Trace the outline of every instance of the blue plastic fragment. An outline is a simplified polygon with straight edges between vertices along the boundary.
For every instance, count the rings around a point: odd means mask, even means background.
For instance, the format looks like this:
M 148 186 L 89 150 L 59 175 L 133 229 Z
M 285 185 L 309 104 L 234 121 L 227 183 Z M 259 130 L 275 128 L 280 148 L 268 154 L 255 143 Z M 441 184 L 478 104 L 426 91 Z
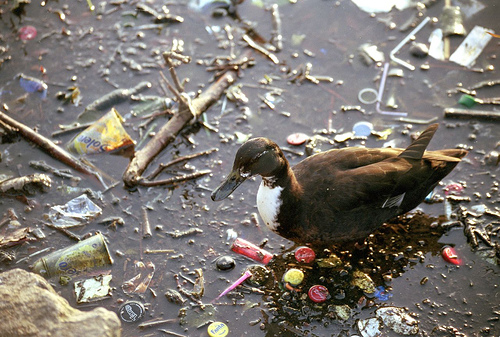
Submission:
M 47 94 L 47 89 L 48 87 L 46 83 L 38 79 L 27 76 L 26 76 L 22 74 L 19 77 L 19 81 L 20 85 L 26 92 L 31 93 L 37 92 L 40 93 L 41 98 L 46 98 Z
M 392 293 L 386 291 L 386 289 L 382 286 L 377 286 L 375 290 L 374 296 L 378 299 L 382 301 L 386 301 L 390 299 L 393 295 Z

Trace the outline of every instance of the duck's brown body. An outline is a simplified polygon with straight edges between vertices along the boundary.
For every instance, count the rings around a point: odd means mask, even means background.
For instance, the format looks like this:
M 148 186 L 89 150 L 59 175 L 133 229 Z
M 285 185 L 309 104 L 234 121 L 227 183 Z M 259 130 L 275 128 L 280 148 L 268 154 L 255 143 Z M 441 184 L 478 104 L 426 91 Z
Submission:
M 259 211 L 268 226 L 282 236 L 298 243 L 319 246 L 364 238 L 388 219 L 409 211 L 417 206 L 433 189 L 458 163 L 468 152 L 464 150 L 454 149 L 424 152 L 438 126 L 436 124 L 431 126 L 413 143 L 406 150 L 386 148 L 377 149 L 361 148 L 353 148 L 337 149 L 317 154 L 306 159 L 291 168 L 278 146 L 267 138 L 252 139 L 241 147 L 236 157 L 233 170 L 226 181 L 213 193 L 212 198 L 218 200 L 225 198 L 248 176 L 259 174 L 263 177 L 263 182 L 259 190 L 258 201 Z M 270 202 L 270 195 L 278 197 L 276 202 Z M 275 210 L 266 209 L 274 204 Z

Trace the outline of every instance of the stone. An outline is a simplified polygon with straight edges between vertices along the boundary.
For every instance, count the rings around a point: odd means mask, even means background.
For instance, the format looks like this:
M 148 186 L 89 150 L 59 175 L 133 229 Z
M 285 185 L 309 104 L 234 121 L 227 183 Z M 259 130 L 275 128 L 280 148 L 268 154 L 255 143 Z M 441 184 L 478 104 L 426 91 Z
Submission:
M 67 300 L 57 294 L 53 288 L 45 279 L 38 275 L 21 269 L 14 269 L 0 274 L 0 318 L 0 336 L 5 337 L 24 336 L 43 337 L 47 336 L 72 337 L 90 336 L 95 337 L 121 337 L 121 323 L 116 313 L 101 307 L 96 308 L 90 311 L 81 311 L 70 306 Z

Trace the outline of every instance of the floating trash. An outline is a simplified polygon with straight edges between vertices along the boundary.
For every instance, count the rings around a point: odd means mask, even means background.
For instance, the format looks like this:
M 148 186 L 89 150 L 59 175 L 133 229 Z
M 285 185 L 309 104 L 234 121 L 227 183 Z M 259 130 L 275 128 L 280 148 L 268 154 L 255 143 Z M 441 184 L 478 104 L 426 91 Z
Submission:
M 223 291 L 212 301 L 212 303 L 216 301 L 220 298 L 225 295 L 232 290 L 242 283 L 247 279 L 252 276 L 252 273 L 248 270 L 246 270 L 244 274 L 237 280 Z
M 367 319 L 359 320 L 357 326 L 358 324 L 358 330 L 359 330 L 362 337 L 376 337 L 381 336 L 381 325 L 380 321 L 376 318 L 371 318 Z
M 449 60 L 456 63 L 469 68 L 474 64 L 476 59 L 481 53 L 491 39 L 493 37 L 488 33 L 494 33 L 494 31 L 489 29 L 478 26 L 475 26 L 465 39 L 451 56 L 450 56 Z
M 134 142 L 122 126 L 123 119 L 117 111 L 113 107 L 109 112 L 89 127 L 76 136 L 73 140 L 70 141 L 67 147 L 70 152 L 81 154 L 91 154 L 114 151 L 119 149 L 123 149 L 134 144 Z
M 387 291 L 386 290 L 383 286 L 379 286 L 375 288 L 375 292 L 374 294 L 375 298 L 376 298 L 382 301 L 386 301 L 390 299 L 393 295 L 393 294 Z
M 363 291 L 368 294 L 374 294 L 375 292 L 375 284 L 369 275 L 361 271 L 354 271 L 352 275 L 353 275 L 353 278 L 351 282 L 352 285 L 357 287 Z
M 356 137 L 357 136 L 369 136 L 371 133 L 373 129 L 373 124 L 369 122 L 365 121 L 362 121 L 355 123 L 353 127 L 353 131 Z
M 228 256 L 220 256 L 216 261 L 216 263 L 217 269 L 225 271 L 234 269 L 235 265 L 235 261 L 232 257 Z
M 233 243 L 231 249 L 232 250 L 237 253 L 248 257 L 259 262 L 266 264 L 273 258 L 273 254 L 265 250 L 260 248 L 252 243 L 238 237 Z
M 430 35 L 428 40 L 430 44 L 428 54 L 435 59 L 438 60 L 444 61 L 445 60 L 444 53 L 444 47 L 443 34 L 442 30 L 439 28 L 433 31 Z
M 104 237 L 99 232 L 98 234 L 69 247 L 53 252 L 36 261 L 32 267 L 33 271 L 47 278 L 50 278 L 56 275 L 75 276 L 93 269 L 109 265 L 114 263 L 110 255 Z
M 379 62 L 383 62 L 385 61 L 385 57 L 383 52 L 379 51 L 377 46 L 366 43 L 360 46 L 359 49 L 360 56 L 366 65 L 370 65 L 374 62 L 378 63 Z
M 315 285 L 310 288 L 308 292 L 308 296 L 313 302 L 317 303 L 321 303 L 327 300 L 330 296 L 328 289 L 325 286 L 321 285 Z
M 86 194 L 82 194 L 82 195 L 71 200 L 63 205 L 58 205 L 51 207 L 48 216 L 52 223 L 56 226 L 67 228 L 79 226 L 96 218 L 102 213 L 102 209 L 88 198 Z
M 140 294 L 146 292 L 147 289 L 154 275 L 155 269 L 155 265 L 151 262 L 135 261 L 135 268 L 133 272 L 135 275 L 130 279 L 126 281 L 122 284 L 122 289 L 126 294 L 138 293 Z
M 458 103 L 465 106 L 469 108 L 475 105 L 476 103 L 476 101 L 474 97 L 466 94 L 463 94 L 458 101 Z
M 100 275 L 92 278 L 76 282 L 74 284 L 76 299 L 77 303 L 87 303 L 108 298 L 112 296 L 112 290 L 110 286 L 110 283 L 112 279 L 112 275 Z
M 39 93 L 41 98 L 44 99 L 47 97 L 47 93 L 48 85 L 43 81 L 33 77 L 27 76 L 21 73 L 21 74 L 17 75 L 18 78 L 19 76 L 19 81 L 20 85 L 26 92 L 31 93 L 35 93 L 35 92 Z
M 443 248 L 442 252 L 442 256 L 444 260 L 455 265 L 460 265 L 462 264 L 462 260 L 458 258 L 454 248 L 449 246 L 447 246 Z
M 213 322 L 208 326 L 207 330 L 210 337 L 224 337 L 228 335 L 229 331 L 229 330 L 226 324 L 222 322 Z
M 304 143 L 310 138 L 307 134 L 303 133 L 293 133 L 287 137 L 287 141 L 290 145 L 294 145 L 296 146 L 300 145 Z
M 18 32 L 19 34 L 19 38 L 24 41 L 26 41 L 34 39 L 37 35 L 37 30 L 34 26 L 28 25 L 20 28 Z
M 300 270 L 295 268 L 290 268 L 292 269 L 287 270 L 283 276 L 283 280 L 285 283 L 289 283 L 290 285 L 295 286 L 299 285 L 303 281 L 304 277 L 304 273 Z
M 460 7 L 456 6 L 444 6 L 443 10 L 439 19 L 440 21 L 444 36 L 457 35 L 465 35 L 466 33 L 465 26 L 464 28 L 462 14 L 460 10 Z
M 145 309 L 143 304 L 137 301 L 130 301 L 125 303 L 120 307 L 119 311 L 119 315 L 122 320 L 128 323 L 131 323 L 140 321 L 143 317 L 145 313 Z
M 376 316 L 381 319 L 384 325 L 392 330 L 397 333 L 405 335 L 413 335 L 417 334 L 419 330 L 418 325 L 418 321 L 408 314 L 405 309 L 396 307 L 384 307 L 376 310 Z
M 295 258 L 298 262 L 305 263 L 310 263 L 314 261 L 316 257 L 316 255 L 313 249 L 309 248 L 310 247 L 302 246 L 304 247 L 299 247 L 296 249 L 294 254 Z

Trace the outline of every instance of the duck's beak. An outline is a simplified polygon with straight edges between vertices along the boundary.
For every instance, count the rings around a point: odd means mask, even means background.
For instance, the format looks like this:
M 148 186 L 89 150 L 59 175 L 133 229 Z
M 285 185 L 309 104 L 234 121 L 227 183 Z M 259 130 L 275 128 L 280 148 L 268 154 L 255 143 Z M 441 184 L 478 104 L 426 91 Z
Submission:
M 212 192 L 211 197 L 212 201 L 220 201 L 226 198 L 242 183 L 247 179 L 241 176 L 237 170 L 233 170 L 228 176 L 225 181 Z

